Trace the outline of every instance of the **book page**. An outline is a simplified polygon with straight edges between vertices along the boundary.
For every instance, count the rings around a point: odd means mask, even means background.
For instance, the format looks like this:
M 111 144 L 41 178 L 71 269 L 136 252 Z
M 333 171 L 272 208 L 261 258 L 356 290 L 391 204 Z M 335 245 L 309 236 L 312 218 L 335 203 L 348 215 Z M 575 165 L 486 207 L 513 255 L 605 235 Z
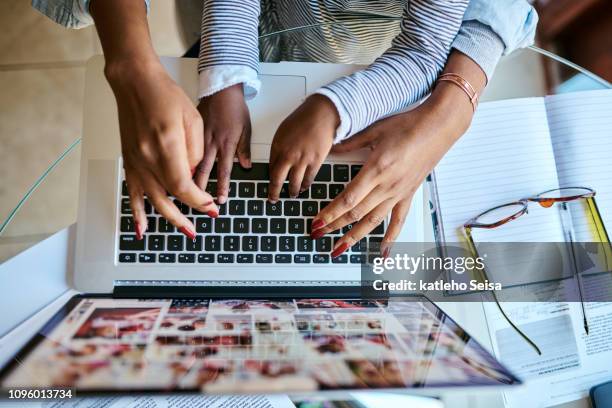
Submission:
M 596 189 L 596 201 L 609 235 L 612 228 L 612 90 L 598 90 L 550 96 L 546 98 L 546 107 L 560 185 L 577 187 L 582 186 Z M 573 218 L 576 235 L 580 241 L 591 241 L 593 227 L 588 217 L 582 217 L 576 214 Z
M 459 242 L 464 240 L 462 225 L 471 218 L 490 208 L 527 197 L 558 186 L 557 171 L 548 127 L 544 98 L 523 98 L 481 104 L 468 131 L 446 155 L 435 169 L 435 177 L 437 189 L 439 221 L 444 229 L 444 242 Z M 529 214 L 493 230 L 479 230 L 481 242 L 527 241 L 536 242 L 562 242 L 564 238 L 558 221 L 537 222 L 540 217 L 558 217 L 558 212 L 530 205 Z

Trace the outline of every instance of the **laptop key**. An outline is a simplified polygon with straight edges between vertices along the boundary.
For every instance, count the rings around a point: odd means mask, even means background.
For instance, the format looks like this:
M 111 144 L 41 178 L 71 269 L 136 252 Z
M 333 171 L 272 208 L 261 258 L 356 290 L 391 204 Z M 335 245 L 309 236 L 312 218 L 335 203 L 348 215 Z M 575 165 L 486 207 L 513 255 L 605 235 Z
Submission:
M 124 214 L 130 214 L 132 213 L 130 205 L 130 201 L 129 198 L 123 198 L 121 201 L 121 213 Z
M 275 263 L 291 263 L 291 255 L 289 254 L 276 254 L 275 257 Z
M 205 191 L 213 197 L 216 197 L 217 195 L 217 184 L 218 183 L 209 181 L 206 186 L 206 187 Z
M 161 251 L 165 249 L 165 236 L 163 235 L 150 235 L 147 237 L 148 243 L 148 249 L 151 251 Z
M 167 243 L 167 250 L 170 251 L 182 251 L 183 249 L 183 245 L 184 237 L 181 235 L 170 235 L 166 238 L 168 238 Z
M 202 236 L 196 236 L 196 238 L 194 239 L 186 239 L 186 250 L 194 252 L 193 251 L 197 252 L 202 251 L 202 240 L 203 242 Z
M 333 177 L 335 182 L 348 182 L 349 180 L 349 165 L 341 164 L 337 164 L 333 165 Z
M 268 182 L 259 182 L 261 183 L 257 183 L 257 192 L 256 194 L 258 198 L 260 198 L 264 199 L 268 197 Z
M 362 239 L 358 241 L 355 245 L 352 246 L 351 251 L 354 252 L 366 252 L 367 250 L 367 238 L 362 238 Z
M 331 238 L 329 237 L 323 237 L 316 240 L 316 248 L 317 252 L 330 252 L 332 248 L 331 245 Z
M 331 165 L 329 164 L 322 164 L 319 170 L 319 171 L 315 177 L 315 181 L 331 181 Z
M 136 254 L 130 253 L 120 253 L 118 257 L 119 262 L 122 263 L 135 263 L 136 261 Z
M 201 253 L 199 254 L 198 255 L 198 263 L 214 263 L 214 256 L 215 255 L 206 253 L 206 254 Z
M 145 198 L 144 201 L 144 206 L 146 214 L 151 214 L 152 212 L 152 206 L 148 199 Z
M 257 264 L 258 263 L 272 263 L 273 259 L 272 254 L 256 254 L 255 259 Z
M 372 230 L 370 234 L 379 235 L 383 235 L 384 233 L 384 221 L 377 226 L 377 227 Z
M 237 257 L 237 263 L 253 263 L 253 254 L 238 254 Z
M 232 168 L 231 175 L 231 179 L 238 180 L 255 180 L 253 181 L 262 180 L 269 180 L 269 169 L 267 163 L 252 163 L 251 169 L 244 169 L 236 162 Z
M 364 264 L 366 261 L 366 255 L 364 254 L 351 254 L 350 257 L 350 263 L 357 264 Z
M 239 237 L 237 236 L 224 236 L 223 239 L 224 244 L 223 245 L 224 251 L 235 252 L 239 251 L 240 247 Z
M 214 235 L 210 235 L 205 237 L 205 250 L 208 251 L 218 251 L 220 250 L 221 242 L 221 237 L 219 236 Z
M 147 217 L 147 224 L 148 224 L 146 233 L 147 232 L 149 233 L 156 232 L 157 220 L 155 217 Z
M 330 201 L 321 201 L 320 204 L 320 210 L 322 210 L 328 205 L 332 202 Z
M 330 184 L 329 187 L 329 198 L 332 199 L 336 198 L 343 190 L 344 189 L 344 185 L 342 184 Z
M 256 236 L 243 236 L 242 239 L 242 250 L 245 251 L 250 252 L 254 252 L 258 250 L 258 237 Z
M 266 203 L 262 200 L 249 200 L 247 203 L 247 214 L 250 215 L 263 215 L 264 211 L 264 203 Z
M 123 232 L 134 232 L 135 230 L 133 219 L 132 217 L 128 216 L 122 216 L 120 222 L 120 231 Z
M 300 214 L 300 202 L 298 201 L 285 201 L 284 204 L 284 215 L 287 216 L 299 216 Z
M 251 220 L 251 229 L 253 233 L 261 234 L 265 234 L 268 233 L 268 219 L 264 218 L 255 218 Z
M 234 182 L 230 182 L 229 187 L 228 197 L 233 198 L 231 197 L 236 197 L 236 192 L 237 188 L 236 187 L 236 183 Z
M 175 228 L 174 227 L 169 221 L 162 217 L 161 216 L 158 220 L 158 232 L 170 233 L 175 232 Z
M 218 254 L 217 257 L 217 262 L 220 263 L 233 263 L 234 261 L 234 254 Z
M 302 215 L 307 217 L 314 216 L 318 213 L 318 203 L 315 201 L 303 201 L 302 204 Z
M 379 252 L 382 241 L 382 237 L 370 237 L 369 239 L 369 243 L 368 250 L 371 252 Z
M 282 186 L 279 194 L 279 198 L 290 198 L 289 193 L 289 187 L 287 182 L 285 182 Z
M 332 258 L 332 263 L 339 264 L 347 263 L 348 261 L 348 256 L 345 254 Z
M 215 233 L 230 233 L 231 231 L 230 220 L 231 222 L 230 218 L 220 217 L 221 218 L 216 218 L 214 221 L 214 229 Z
M 288 222 L 288 232 L 291 234 L 304 234 L 305 232 L 305 226 L 304 219 L 300 218 L 290 218 Z
M 316 183 L 311 185 L 310 189 L 311 193 L 311 197 L 314 199 L 323 199 L 327 198 L 327 185 L 325 184 Z
M 176 254 L 161 253 L 158 257 L 158 261 L 161 263 L 175 263 L 176 261 Z
M 345 234 L 347 233 L 352 229 L 353 225 L 354 224 L 349 224 L 345 226 L 342 229 L 342 233 Z
M 283 236 L 279 237 L 279 250 L 282 252 L 291 252 L 295 251 L 295 238 L 292 236 Z
M 147 253 L 140 253 L 138 257 L 139 263 L 154 263 L 156 259 L 156 255 L 155 254 Z
M 227 215 L 227 201 L 226 203 L 220 204 L 218 204 L 219 215 Z
M 122 196 L 129 196 L 129 193 L 126 181 L 124 179 L 122 182 Z
M 270 233 L 277 234 L 285 234 L 286 232 L 286 220 L 283 218 L 275 218 L 270 220 Z
M 135 235 L 121 235 L 120 238 L 119 250 L 136 251 L 144 251 L 145 247 L 145 239 L 141 240 L 137 240 Z
M 197 217 L 195 220 L 195 224 L 196 232 L 199 233 L 208 233 L 212 232 L 212 219 L 207 217 Z
M 234 218 L 233 223 L 233 233 L 249 233 L 249 219 L 247 218 Z
M 351 180 L 355 178 L 363 166 L 361 165 L 351 165 Z
M 182 253 L 178 255 L 178 262 L 181 263 L 195 263 L 195 254 L 187 253 Z
M 245 202 L 242 200 L 230 200 L 229 203 L 228 207 L 229 215 L 245 215 Z
M 260 239 L 261 247 L 261 251 L 266 252 L 275 252 L 277 247 L 277 238 L 274 236 L 262 236 Z
M 312 252 L 313 248 L 313 242 L 311 238 L 306 236 L 301 236 L 297 238 L 297 251 L 300 252 Z
M 329 263 L 329 255 L 321 254 L 316 254 L 314 255 L 313 256 L 313 262 L 316 263 Z
M 310 263 L 311 258 L 310 255 L 306 254 L 295 254 L 294 257 L 294 263 L 304 264 L 306 263 Z
M 245 198 L 250 198 L 255 197 L 255 183 L 251 182 L 240 182 L 238 185 L 238 197 Z
M 266 215 L 271 216 L 278 216 L 282 215 L 281 203 L 280 202 L 274 203 L 266 202 Z
M 185 204 L 176 199 L 173 201 L 175 206 L 181 211 L 181 213 L 186 215 L 189 214 L 189 207 Z
M 305 199 L 309 198 L 309 190 L 307 189 L 302 191 L 298 194 L 298 198 Z

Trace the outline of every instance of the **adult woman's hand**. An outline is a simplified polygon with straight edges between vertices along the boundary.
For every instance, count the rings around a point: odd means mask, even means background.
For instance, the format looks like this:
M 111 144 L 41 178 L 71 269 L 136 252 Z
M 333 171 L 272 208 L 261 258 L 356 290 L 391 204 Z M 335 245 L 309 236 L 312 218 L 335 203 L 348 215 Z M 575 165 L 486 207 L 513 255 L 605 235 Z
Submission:
M 190 238 L 195 237 L 195 228 L 167 196 L 167 191 L 187 205 L 213 217 L 219 212 L 210 195 L 201 190 L 192 179 L 193 170 L 203 157 L 202 121 L 200 115 L 191 101 L 166 73 L 152 46 L 147 23 L 145 4 L 141 1 L 106 0 L 91 2 L 90 11 L 94 19 L 105 56 L 105 73 L 117 101 L 123 160 L 137 238 L 141 239 L 148 225 L 144 205 L 145 194 L 159 213 Z
M 238 158 L 240 165 L 245 168 L 251 168 L 250 148 L 251 126 L 249 111 L 244 98 L 243 84 L 236 84 L 204 98 L 199 102 L 198 109 L 204 121 L 204 158 L 197 168 L 195 176 L 196 182 L 204 191 L 216 158 L 218 158 L 216 174 L 217 180 L 217 202 L 222 205 L 227 199 L 229 193 L 230 177 L 234 157 Z
M 315 239 L 349 224 L 354 224 L 350 230 L 336 242 L 332 252 L 332 257 L 338 256 L 365 236 L 391 214 L 388 226 L 380 248 L 382 256 L 388 256 L 391 244 L 398 236 L 410 207 L 412 196 L 426 177 L 459 137 L 467 130 L 473 114 L 472 107 L 465 93 L 454 84 L 440 83 L 429 98 L 414 110 L 383 119 L 331 149 L 334 154 L 361 148 L 370 148 L 371 152 L 364 166 L 343 192 L 321 211 L 313 220 L 311 236 Z M 485 79 L 484 74 L 477 65 L 462 54 L 454 53 L 447 66 L 447 71 L 463 73 L 479 91 L 484 87 Z
M 194 237 L 195 228 L 189 220 L 167 196 L 168 192 L 187 205 L 216 218 L 218 210 L 211 196 L 198 187 L 192 179 L 193 171 L 203 157 L 202 119 L 192 102 L 167 74 L 158 62 L 142 66 L 135 62 L 120 70 L 115 66 L 107 70 L 107 77 L 115 94 L 118 109 L 123 161 L 132 210 L 136 225 L 137 237 L 141 237 L 147 226 L 147 220 L 144 208 L 144 198 L 145 194 L 159 213 L 190 238 Z

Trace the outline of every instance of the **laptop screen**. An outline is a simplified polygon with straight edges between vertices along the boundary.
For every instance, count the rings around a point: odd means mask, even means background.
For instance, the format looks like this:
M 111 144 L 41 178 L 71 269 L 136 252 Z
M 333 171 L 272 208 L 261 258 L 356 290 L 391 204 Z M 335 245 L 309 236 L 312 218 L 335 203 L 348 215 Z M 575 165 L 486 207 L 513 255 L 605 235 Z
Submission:
M 71 387 L 79 392 L 164 391 L 197 391 L 216 394 L 288 392 L 293 393 L 345 389 L 375 389 L 518 384 L 517 379 L 436 306 L 422 297 L 387 300 L 289 299 L 285 300 L 129 299 L 77 296 L 59 312 L 0 374 L 1 388 L 29 387 Z

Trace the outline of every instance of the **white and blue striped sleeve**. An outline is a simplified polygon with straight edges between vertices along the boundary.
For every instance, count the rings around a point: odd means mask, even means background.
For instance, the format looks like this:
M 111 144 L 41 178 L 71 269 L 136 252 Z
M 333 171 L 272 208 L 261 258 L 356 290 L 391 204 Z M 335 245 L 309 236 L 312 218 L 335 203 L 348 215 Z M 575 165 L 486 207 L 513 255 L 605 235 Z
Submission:
M 258 42 L 258 29 L 260 9 L 260 0 L 242 0 L 239 5 L 233 0 L 204 0 L 201 30 L 201 38 L 198 69 L 199 73 L 199 98 L 210 95 L 235 84 L 242 83 L 244 88 L 245 98 L 249 99 L 256 95 L 260 87 L 260 82 L 257 75 L 259 59 Z
M 400 32 L 389 49 L 378 58 L 368 68 L 337 80 L 320 89 L 316 93 L 326 96 L 334 103 L 340 116 L 341 124 L 337 130 L 334 142 L 338 143 L 363 129 L 383 117 L 406 107 L 423 97 L 429 90 L 446 63 L 453 41 L 460 27 L 463 15 L 468 5 L 468 0 L 410 0 L 404 9 Z

